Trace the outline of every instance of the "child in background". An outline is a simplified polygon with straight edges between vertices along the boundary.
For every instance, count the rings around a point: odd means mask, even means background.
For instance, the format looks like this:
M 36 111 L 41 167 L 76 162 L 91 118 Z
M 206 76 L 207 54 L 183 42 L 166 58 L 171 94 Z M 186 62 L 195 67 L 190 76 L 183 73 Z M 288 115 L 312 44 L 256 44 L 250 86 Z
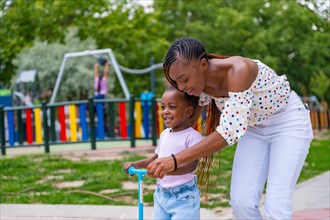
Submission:
M 161 102 L 162 113 L 162 117 L 167 128 L 161 133 L 158 146 L 155 151 L 155 155 L 140 161 L 132 162 L 125 162 L 124 169 L 127 174 L 128 168 L 132 166 L 136 168 L 145 168 L 155 159 L 173 155 L 199 142 L 202 138 L 201 134 L 195 130 L 190 126 L 191 122 L 191 118 L 198 103 L 199 98 L 194 96 L 189 95 L 179 91 L 174 87 L 170 85 L 163 94 Z M 190 163 L 183 164 L 177 167 L 165 177 L 161 179 L 157 179 L 157 188 L 154 194 L 154 210 L 152 219 L 159 219 L 163 220 L 170 219 L 200 219 L 200 193 L 196 184 L 197 180 L 194 172 L 197 166 L 198 162 L 197 160 Z
M 109 68 L 109 64 L 107 60 L 104 56 L 100 56 L 97 63 L 94 64 L 94 98 L 97 99 L 105 99 L 108 91 L 107 79 Z M 102 73 L 99 73 L 99 65 L 104 66 L 104 70 L 102 75 Z

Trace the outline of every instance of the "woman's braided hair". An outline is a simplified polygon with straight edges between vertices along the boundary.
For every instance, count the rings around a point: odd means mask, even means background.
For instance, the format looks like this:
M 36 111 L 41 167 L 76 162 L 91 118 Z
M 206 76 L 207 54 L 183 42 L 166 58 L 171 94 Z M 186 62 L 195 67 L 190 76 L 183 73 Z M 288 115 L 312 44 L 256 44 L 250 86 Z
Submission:
M 177 84 L 169 75 L 169 70 L 172 64 L 179 58 L 183 59 L 187 66 L 193 60 L 200 60 L 204 58 L 209 62 L 209 59 L 216 58 L 224 59 L 229 57 L 229 56 L 214 54 L 207 54 L 204 46 L 201 42 L 193 38 L 185 37 L 177 40 L 170 46 L 164 60 L 163 67 L 163 71 L 168 82 L 177 88 L 178 88 Z M 213 165 L 218 164 L 218 173 L 215 179 L 217 181 L 220 170 L 220 163 L 221 153 L 220 151 L 216 153 L 200 159 L 199 162 L 196 173 L 198 177 L 198 183 L 199 187 L 204 194 L 207 200 L 207 193 L 209 184 L 210 176 L 210 169 Z M 219 122 L 220 113 L 215 104 L 213 99 L 212 102 L 207 106 L 206 111 L 206 121 L 202 128 L 202 135 L 206 136 L 212 133 L 215 129 Z
M 191 60 L 199 60 L 203 58 L 207 58 L 205 48 L 203 44 L 197 40 L 193 38 L 190 38 L 186 37 L 177 40 L 171 45 L 166 55 L 165 60 L 163 64 L 163 71 L 168 81 L 173 85 L 177 87 L 177 85 L 175 81 L 170 78 L 169 73 L 169 69 L 172 64 L 180 57 L 186 61 L 187 61 L 187 65 L 189 64 Z

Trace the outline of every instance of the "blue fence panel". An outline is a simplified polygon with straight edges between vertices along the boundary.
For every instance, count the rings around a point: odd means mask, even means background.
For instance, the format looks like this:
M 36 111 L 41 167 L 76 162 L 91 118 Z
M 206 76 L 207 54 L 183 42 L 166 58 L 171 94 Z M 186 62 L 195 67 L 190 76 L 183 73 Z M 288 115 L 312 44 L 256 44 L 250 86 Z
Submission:
M 104 140 L 105 136 L 105 132 L 104 117 L 104 103 L 96 103 L 97 117 L 98 120 L 96 121 L 98 122 L 97 125 L 97 136 L 100 140 Z
M 86 116 L 86 104 L 80 104 L 79 107 L 80 124 L 82 135 L 82 141 L 87 141 L 88 139 L 87 127 Z
M 7 112 L 8 124 L 8 130 L 9 140 L 9 144 L 10 146 L 14 146 L 15 139 L 14 122 L 14 113 L 13 111 L 9 111 Z

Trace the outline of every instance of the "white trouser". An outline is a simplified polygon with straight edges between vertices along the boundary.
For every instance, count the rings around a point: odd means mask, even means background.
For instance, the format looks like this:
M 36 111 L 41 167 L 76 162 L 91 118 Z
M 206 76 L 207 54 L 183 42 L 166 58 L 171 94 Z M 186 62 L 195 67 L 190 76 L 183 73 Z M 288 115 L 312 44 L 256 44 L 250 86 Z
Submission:
M 298 178 L 306 158 L 313 135 L 309 113 L 295 92 L 291 92 L 288 105 L 281 111 L 273 115 L 261 124 L 248 128 L 247 132 L 239 142 L 235 154 L 232 175 L 230 196 L 233 213 L 236 219 L 263 219 L 259 210 L 260 202 L 266 180 L 267 180 L 265 207 L 265 218 L 287 220 L 292 218 L 292 195 Z

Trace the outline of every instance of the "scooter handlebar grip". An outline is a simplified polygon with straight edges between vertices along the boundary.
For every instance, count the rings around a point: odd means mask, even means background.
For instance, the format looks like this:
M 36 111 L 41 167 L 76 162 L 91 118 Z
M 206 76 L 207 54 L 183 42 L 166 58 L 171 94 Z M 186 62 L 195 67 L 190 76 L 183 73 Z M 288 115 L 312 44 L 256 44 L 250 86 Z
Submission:
M 147 170 L 143 169 L 136 169 L 135 167 L 131 166 L 130 168 L 129 166 L 128 172 L 130 175 L 134 175 L 135 174 L 140 175 L 138 174 L 142 175 L 146 175 L 147 174 Z

